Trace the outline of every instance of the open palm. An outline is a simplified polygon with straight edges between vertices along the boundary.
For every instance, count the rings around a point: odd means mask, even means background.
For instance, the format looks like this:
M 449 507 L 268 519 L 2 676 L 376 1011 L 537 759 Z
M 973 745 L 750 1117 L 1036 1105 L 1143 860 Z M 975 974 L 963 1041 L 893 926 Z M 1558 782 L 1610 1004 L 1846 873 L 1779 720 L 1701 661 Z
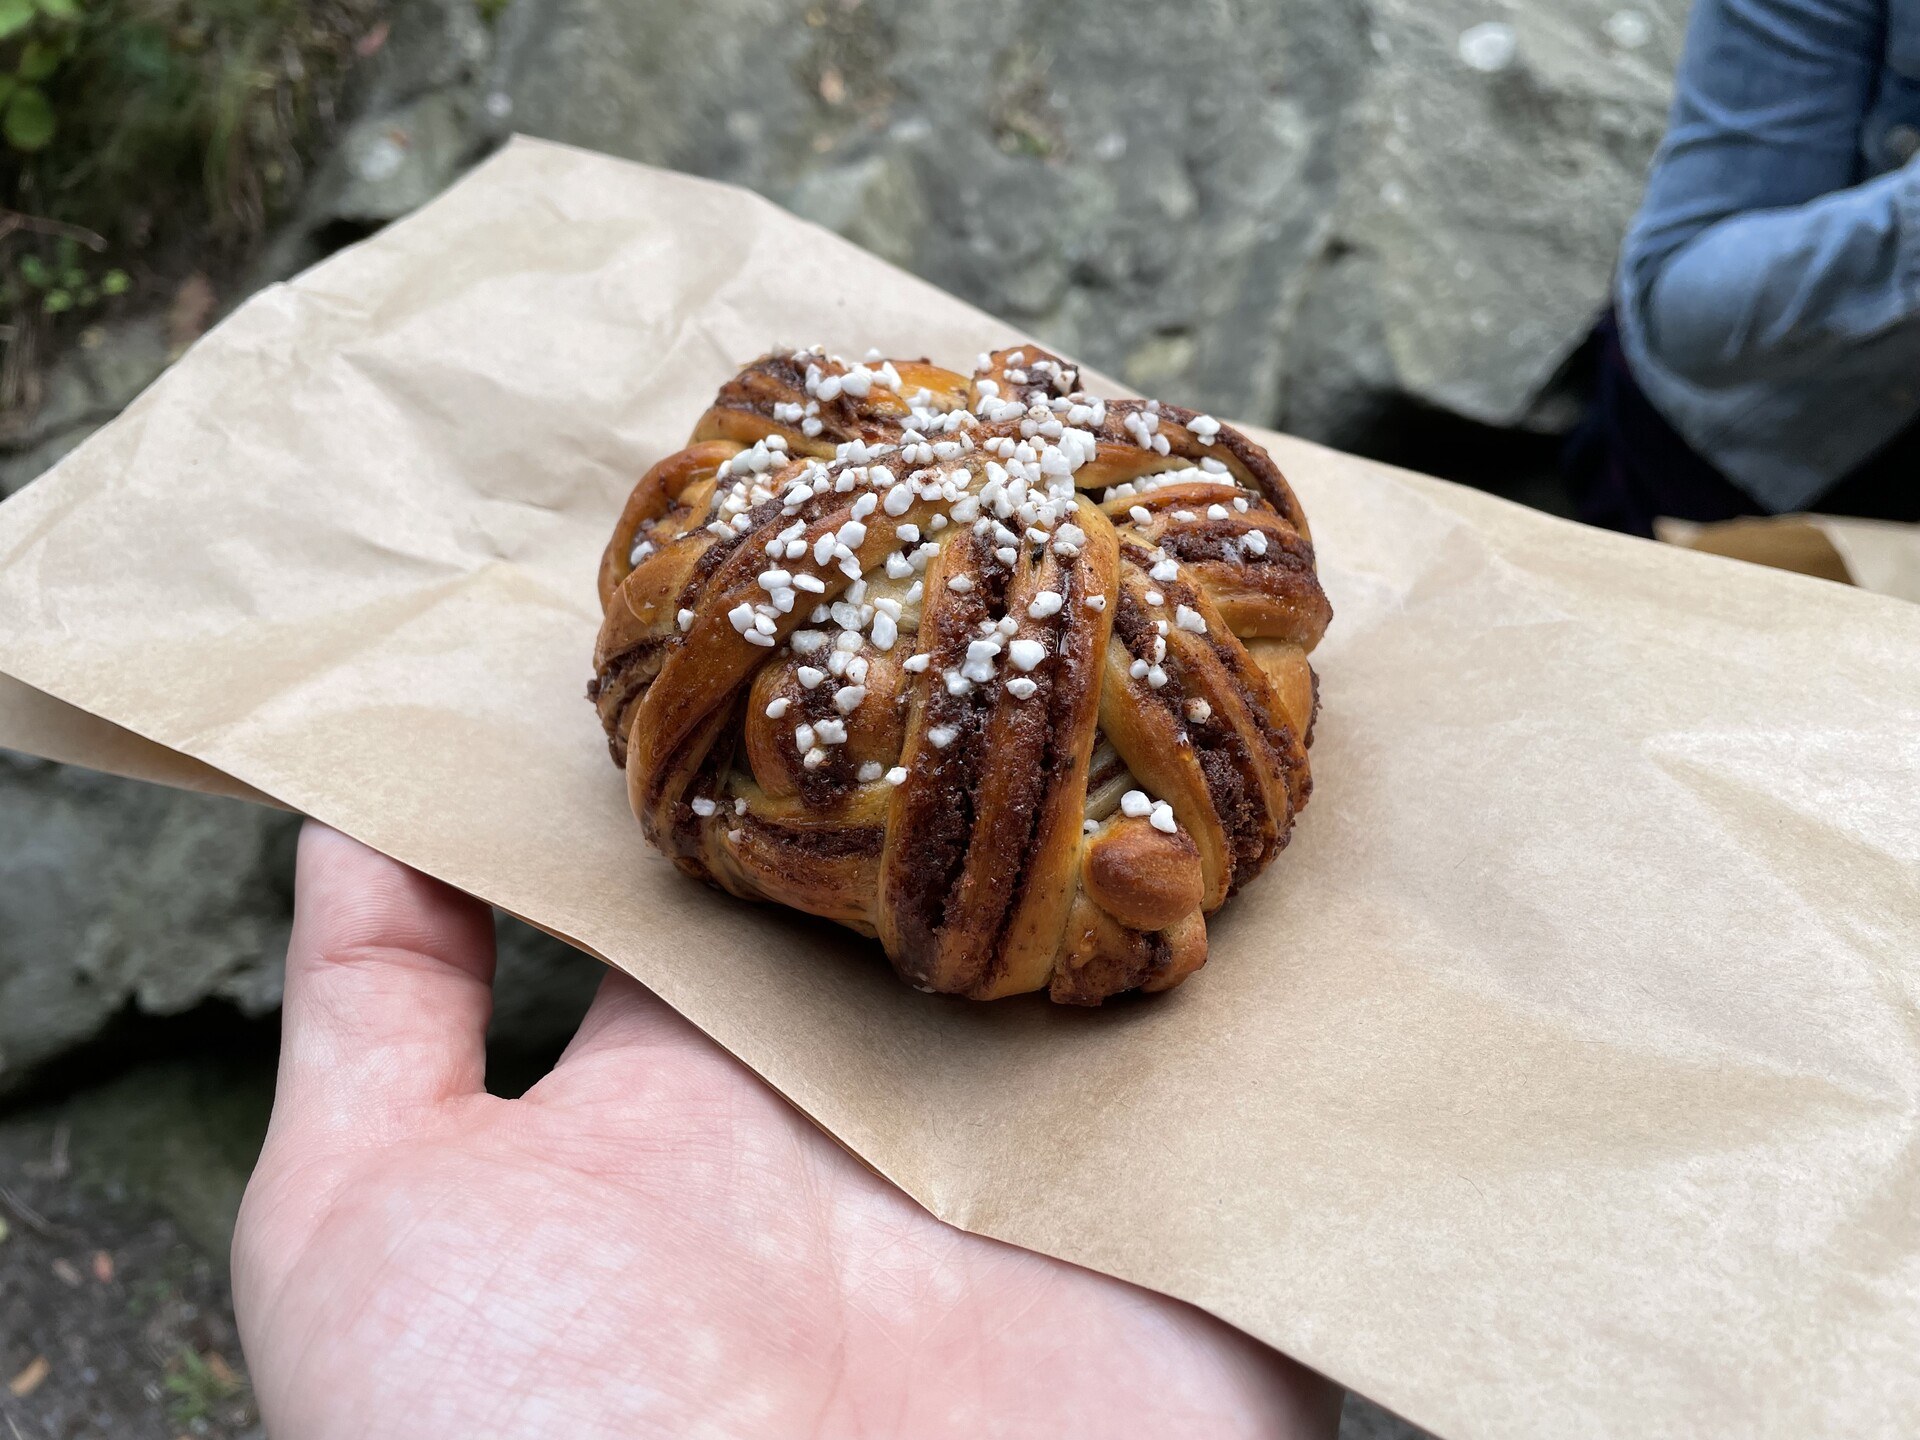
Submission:
M 235 1303 L 260 1402 L 275 1440 L 339 1437 L 856 1436 L 1330 1436 L 1338 1395 L 1316 1377 L 1195 1310 L 1129 1285 L 947 1227 L 847 1156 L 745 1070 L 632 980 L 610 975 L 558 1067 L 518 1101 L 488 1096 L 481 1083 L 494 947 L 484 907 L 330 831 L 311 826 L 303 837 L 278 1096 L 265 1150 L 246 1197 L 235 1242 Z

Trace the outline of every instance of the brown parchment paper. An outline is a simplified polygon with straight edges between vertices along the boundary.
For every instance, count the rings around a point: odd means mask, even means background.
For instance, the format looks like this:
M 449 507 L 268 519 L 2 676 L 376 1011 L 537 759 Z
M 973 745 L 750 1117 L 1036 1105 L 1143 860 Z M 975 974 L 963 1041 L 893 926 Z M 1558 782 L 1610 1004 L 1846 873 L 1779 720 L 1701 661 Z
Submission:
M 82 765 L 119 776 L 272 805 L 280 803 L 228 775 L 176 751 L 170 750 L 0 673 L 0 746 L 65 763 Z
M 1707 524 L 1665 517 L 1654 520 L 1655 536 L 1663 541 L 1754 562 L 1844 581 L 1875 592 L 1920 604 L 1920 525 L 1816 514 L 1793 514 Z
M 980 1006 L 917 995 L 850 934 L 701 890 L 646 850 L 583 694 L 595 624 L 594 563 L 619 502 L 642 467 L 677 445 L 726 373 L 776 340 L 963 362 L 1010 330 L 740 191 L 522 141 L 418 214 L 242 307 L 113 424 L 0 510 L 0 671 L 324 820 L 586 946 L 642 978 L 866 1159 L 947 1220 L 1185 1297 L 1448 1437 L 1910 1434 L 1920 1399 L 1920 608 L 1841 587 L 1573 527 L 1469 491 L 1267 436 L 1307 505 L 1337 618 L 1323 649 L 1315 796 L 1287 853 L 1215 921 L 1212 964 L 1173 995 L 1084 1014 L 1021 1001 Z
M 1920 526 L 1855 518 L 1812 515 L 1807 520 L 1821 531 L 1841 554 L 1854 581 L 1860 587 L 1920 604 Z

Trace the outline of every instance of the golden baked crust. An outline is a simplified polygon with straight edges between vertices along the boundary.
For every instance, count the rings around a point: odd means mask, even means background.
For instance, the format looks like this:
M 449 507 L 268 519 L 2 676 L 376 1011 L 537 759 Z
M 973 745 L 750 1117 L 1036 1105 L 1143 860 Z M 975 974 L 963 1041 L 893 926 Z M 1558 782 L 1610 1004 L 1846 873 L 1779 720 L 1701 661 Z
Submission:
M 590 689 L 646 835 L 684 870 L 740 896 L 783 903 L 879 937 L 898 972 L 921 988 L 985 999 L 1046 988 L 1055 1001 L 1092 1004 L 1121 991 L 1170 989 L 1206 960 L 1206 916 L 1272 860 L 1312 788 L 1307 759 L 1318 689 L 1307 658 L 1330 620 L 1303 512 L 1272 458 L 1234 429 L 1159 401 L 1103 401 L 1080 392 L 1073 367 L 1030 345 L 982 356 L 971 378 L 921 361 L 847 363 L 816 350 L 767 354 L 726 384 L 685 448 L 649 470 L 628 499 L 600 568 L 604 616 Z

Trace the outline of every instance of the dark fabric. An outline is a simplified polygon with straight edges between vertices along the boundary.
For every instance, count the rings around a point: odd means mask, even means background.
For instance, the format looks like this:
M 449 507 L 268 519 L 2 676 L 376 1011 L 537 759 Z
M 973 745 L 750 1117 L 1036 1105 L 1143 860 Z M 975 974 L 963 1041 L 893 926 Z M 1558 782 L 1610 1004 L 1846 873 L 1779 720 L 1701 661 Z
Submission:
M 1610 312 L 1599 325 L 1597 386 L 1593 410 L 1568 445 L 1567 468 L 1582 519 L 1599 526 L 1650 538 L 1656 515 L 1709 523 L 1767 512 L 1687 443 L 1639 388 L 1622 350 L 1615 320 Z M 1916 423 L 1808 506 L 1824 513 L 1909 521 L 1920 520 L 1920 421 Z

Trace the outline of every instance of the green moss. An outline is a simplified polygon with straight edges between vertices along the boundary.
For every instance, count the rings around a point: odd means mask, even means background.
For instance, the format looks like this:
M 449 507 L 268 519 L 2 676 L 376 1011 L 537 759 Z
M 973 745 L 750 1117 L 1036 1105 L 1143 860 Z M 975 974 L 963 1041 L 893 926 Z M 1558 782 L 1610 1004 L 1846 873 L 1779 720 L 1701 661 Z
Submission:
M 244 1392 L 246 1385 L 217 1353 L 204 1356 L 184 1346 L 169 1363 L 164 1384 L 169 1396 L 168 1415 L 174 1426 L 189 1427 L 212 1418 L 219 1406 Z

